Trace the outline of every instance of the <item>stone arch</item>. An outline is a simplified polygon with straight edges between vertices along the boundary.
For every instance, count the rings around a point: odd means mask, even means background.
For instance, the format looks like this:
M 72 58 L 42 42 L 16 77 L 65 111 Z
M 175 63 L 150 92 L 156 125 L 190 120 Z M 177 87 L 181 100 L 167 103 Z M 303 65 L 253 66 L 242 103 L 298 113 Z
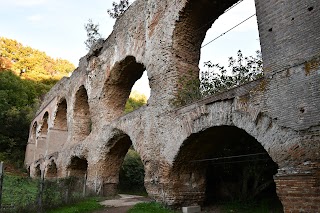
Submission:
M 183 142 L 175 158 L 169 174 L 171 182 L 166 187 L 169 192 L 167 196 L 174 200 L 173 204 L 184 205 L 197 203 L 200 204 L 210 204 L 215 201 L 219 200 L 226 200 L 238 199 L 235 195 L 239 194 L 244 199 L 248 198 L 253 195 L 262 197 L 272 195 L 273 201 L 279 204 L 278 208 L 283 208 L 276 193 L 276 186 L 273 180 L 273 176 L 277 173 L 278 166 L 272 159 L 262 145 L 252 136 L 244 130 L 234 126 L 229 126 L 223 125 L 211 127 L 199 132 L 193 133 Z M 255 173 L 250 173 L 252 168 L 255 168 Z
M 63 98 L 59 101 L 57 109 L 55 116 L 54 124 L 53 128 L 58 130 L 67 131 L 68 131 L 67 118 L 67 102 L 65 98 Z
M 29 165 L 34 161 L 35 161 L 36 144 L 37 138 L 37 134 L 36 136 L 37 130 L 37 121 L 35 121 L 32 126 L 30 132 L 30 134 L 26 150 L 25 163 L 25 165 Z
M 224 11 L 240 0 L 213 1 L 209 0 L 191 0 L 186 3 L 184 8 L 180 12 L 178 21 L 176 22 L 175 29 L 173 35 L 173 46 L 175 58 L 174 59 L 174 63 L 176 66 L 177 76 L 183 76 L 183 78 L 187 78 L 198 81 L 199 77 L 199 68 L 198 66 L 200 58 L 200 51 L 201 45 L 205 37 L 207 31 L 218 17 L 224 13 Z M 180 88 L 185 85 L 179 85 L 175 88 Z
M 137 62 L 135 56 L 128 56 L 119 62 L 115 63 L 113 67 L 107 74 L 107 79 L 105 83 L 102 91 L 101 98 L 106 107 L 105 110 L 106 116 L 105 116 L 108 121 L 110 121 L 120 116 L 124 113 L 124 108 L 127 100 L 130 94 L 132 87 L 137 80 L 140 79 L 146 69 L 142 63 Z
M 73 140 L 76 144 L 77 143 L 83 140 L 90 134 L 92 129 L 92 125 L 90 109 L 88 101 L 88 97 L 86 88 L 83 85 L 79 87 L 79 88 L 75 95 L 75 99 L 73 117 Z
M 85 176 L 87 173 L 88 166 L 88 162 L 86 158 L 84 157 L 72 156 L 69 164 L 67 167 L 68 172 L 68 176 L 76 177 L 80 178 Z
M 47 165 L 46 167 L 45 178 L 49 179 L 56 178 L 57 178 L 58 169 L 54 159 L 51 159 Z
M 37 149 L 35 159 L 43 158 L 46 154 L 47 148 L 47 142 L 48 130 L 49 114 L 47 110 L 43 116 L 41 122 L 41 124 L 38 137 L 37 136 L 36 145 Z
M 55 152 L 60 150 L 66 142 L 68 137 L 68 132 L 67 111 L 67 102 L 65 98 L 62 98 L 58 103 L 54 121 L 53 126 L 50 130 L 48 137 L 48 152 L 51 153 Z
M 102 190 L 103 195 L 113 195 L 117 193 L 118 189 L 120 170 L 122 166 L 125 157 L 131 147 L 134 149 L 134 144 L 131 139 L 129 135 L 122 131 L 117 129 L 113 130 L 113 137 L 107 142 L 107 146 L 104 151 L 103 155 L 103 159 L 99 161 L 98 165 L 100 166 L 103 185 L 103 192 Z

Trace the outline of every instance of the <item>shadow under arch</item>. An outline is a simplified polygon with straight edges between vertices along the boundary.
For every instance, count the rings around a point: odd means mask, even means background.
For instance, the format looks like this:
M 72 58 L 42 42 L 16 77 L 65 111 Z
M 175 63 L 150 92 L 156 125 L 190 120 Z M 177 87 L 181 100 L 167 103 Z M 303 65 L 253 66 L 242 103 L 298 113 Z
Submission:
M 70 162 L 68 166 L 67 165 L 68 176 L 82 178 L 83 176 L 84 178 L 87 173 L 88 166 L 88 162 L 86 158 L 84 157 L 72 156 L 70 160 Z
M 41 124 L 38 137 L 36 140 L 36 144 L 37 150 L 36 149 L 35 159 L 38 159 L 44 157 L 46 153 L 47 145 L 48 126 L 49 119 L 49 115 L 48 111 L 46 111 L 42 118 Z
M 112 68 L 107 74 L 107 78 L 105 83 L 101 94 L 101 98 L 105 106 L 105 110 L 106 115 L 105 116 L 108 121 L 112 120 L 123 115 L 126 102 L 129 97 L 131 90 L 135 82 L 142 77 L 143 73 L 146 69 L 142 63 L 137 62 L 135 56 L 126 56 L 122 61 L 116 62 Z
M 53 127 L 51 128 L 50 129 L 48 140 L 48 153 L 52 153 L 56 151 L 59 151 L 67 141 L 68 135 L 68 131 L 67 112 L 67 108 L 68 108 L 66 99 L 65 98 L 61 98 L 58 103 L 56 112 L 55 113 L 55 118 L 53 123 Z
M 46 167 L 47 167 L 46 169 L 45 178 L 50 179 L 57 178 L 58 169 L 54 159 L 51 159 L 49 163 L 48 163 Z
M 272 206 L 282 210 L 282 205 L 276 193 L 276 187 L 272 177 L 277 173 L 278 167 L 261 144 L 256 139 L 240 128 L 233 126 L 219 126 L 212 127 L 200 132 L 192 134 L 184 141 L 175 159 L 170 172 L 170 180 L 173 182 L 168 186 L 173 196 L 177 198 L 175 204 L 182 205 L 198 203 L 207 206 L 213 205 L 217 202 L 222 201 L 232 201 L 236 200 L 245 202 L 249 200 L 254 200 L 259 202 L 264 199 L 268 199 Z
M 140 190 L 137 192 L 145 192 L 144 183 L 144 166 L 142 162 L 138 153 L 134 149 L 132 141 L 129 135 L 120 130 L 116 129 L 113 132 L 113 137 L 108 141 L 106 149 L 104 155 L 104 159 L 102 163 L 103 168 L 103 195 L 114 195 L 128 186 L 126 193 L 131 190 Z M 127 168 L 131 171 L 126 171 Z M 129 188 L 133 186 L 133 188 Z
M 38 124 L 36 120 L 32 125 L 29 135 L 30 135 L 29 138 L 28 143 L 26 149 L 25 161 L 25 165 L 30 167 L 31 163 L 35 160 L 36 148 L 37 134 L 36 136 Z
M 73 115 L 73 142 L 77 143 L 84 140 L 91 132 L 92 128 L 92 124 L 91 117 L 90 109 L 88 101 L 88 96 L 86 88 L 82 85 L 83 86 L 80 86 L 75 95 L 75 100 L 73 110 L 74 110 Z

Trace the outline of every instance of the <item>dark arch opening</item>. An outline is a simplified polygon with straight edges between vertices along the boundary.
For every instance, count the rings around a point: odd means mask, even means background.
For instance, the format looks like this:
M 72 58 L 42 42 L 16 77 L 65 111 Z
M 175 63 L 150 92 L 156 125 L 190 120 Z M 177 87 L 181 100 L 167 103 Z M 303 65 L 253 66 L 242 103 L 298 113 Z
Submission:
M 263 203 L 267 202 L 272 211 L 283 211 L 281 203 L 277 196 L 275 184 L 272 177 L 277 173 L 277 165 L 271 158 L 258 141 L 243 130 L 236 127 L 228 126 L 221 126 L 219 127 L 213 127 L 201 132 L 193 134 L 185 141 L 178 154 L 175 160 L 171 175 L 175 182 L 176 191 L 189 191 L 193 192 L 190 197 L 186 196 L 185 199 L 180 201 L 181 204 L 196 202 L 201 203 L 209 209 L 220 202 L 232 202 L 236 201 L 243 204 L 252 203 Z M 200 192 L 197 197 L 192 194 L 196 191 Z M 253 211 L 253 209 L 245 209 L 248 211 Z M 179 183 L 185 183 L 183 186 Z
M 41 137 L 46 137 L 48 132 L 48 123 L 49 113 L 47 112 L 46 111 L 42 119 L 42 124 L 39 135 Z
M 109 72 L 103 89 L 102 95 L 102 99 L 107 107 L 106 108 L 106 118 L 110 121 L 124 114 L 126 104 L 130 94 L 132 88 L 136 81 L 141 78 L 143 74 L 146 69 L 142 63 L 137 62 L 134 56 L 128 56 L 120 62 L 117 62 Z
M 80 177 L 78 178 L 84 177 L 87 172 L 88 164 L 87 160 L 84 158 L 80 158 L 76 156 L 73 156 L 71 159 L 71 161 L 68 167 L 69 176 L 74 177 Z
M 74 140 L 76 143 L 84 140 L 91 132 L 92 128 L 92 124 L 90 111 L 89 107 L 88 98 L 87 92 L 84 86 L 80 86 L 75 96 L 74 112 L 73 117 L 73 122 Z
M 41 178 L 41 173 L 40 164 L 38 164 L 35 168 L 35 170 L 34 177 L 37 178 Z
M 52 159 L 48 165 L 47 166 L 46 178 L 50 179 L 58 177 L 57 176 L 57 166 L 53 159 Z
M 107 168 L 106 172 L 103 176 L 109 181 L 104 183 L 104 195 L 108 195 L 112 194 L 123 193 L 145 194 L 146 192 L 144 185 L 144 166 L 138 153 L 134 149 L 132 145 L 132 141 L 128 135 L 120 131 L 109 143 L 111 147 L 109 152 L 106 153 L 106 157 L 104 163 L 104 167 Z

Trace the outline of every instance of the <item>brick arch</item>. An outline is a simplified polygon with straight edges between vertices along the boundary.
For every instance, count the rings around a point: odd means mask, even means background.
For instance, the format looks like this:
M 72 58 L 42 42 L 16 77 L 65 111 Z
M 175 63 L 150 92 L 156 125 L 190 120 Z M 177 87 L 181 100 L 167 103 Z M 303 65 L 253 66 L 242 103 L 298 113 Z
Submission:
M 55 114 L 55 118 L 53 127 L 54 129 L 58 129 L 64 131 L 68 131 L 67 114 L 67 102 L 65 98 L 61 98 L 59 102 L 58 101 L 57 109 Z
M 68 174 L 68 176 L 79 177 L 83 177 L 86 175 L 88 167 L 88 162 L 86 158 L 87 157 L 81 156 L 71 156 L 71 157 L 68 164 L 67 168 Z
M 61 98 L 58 102 L 54 116 L 53 126 L 50 130 L 48 140 L 47 149 L 49 154 L 61 150 L 61 149 L 67 141 L 68 137 L 68 128 L 67 113 L 68 107 L 67 102 L 65 98 Z
M 117 193 L 117 189 L 119 181 L 119 173 L 124 159 L 128 151 L 132 145 L 134 149 L 134 144 L 131 138 L 128 134 L 121 130 L 117 129 L 113 129 L 111 132 L 111 136 L 108 140 L 103 150 L 100 150 L 100 155 L 99 153 L 101 159 L 96 163 L 94 165 L 99 167 L 100 173 L 102 179 L 103 187 L 102 191 L 103 195 L 112 195 Z
M 45 178 L 49 179 L 56 178 L 57 178 L 58 170 L 57 163 L 56 165 L 55 159 L 49 159 L 49 161 L 46 166 L 45 171 Z
M 47 139 L 49 128 L 48 130 L 49 122 L 49 113 L 50 112 L 46 111 L 43 116 L 40 122 L 41 126 L 40 124 L 39 134 L 37 135 L 36 144 L 37 149 L 35 153 L 35 159 L 43 158 L 46 154 L 47 148 Z
M 111 70 L 107 74 L 107 79 L 105 83 L 101 93 L 100 98 L 102 102 L 105 106 L 105 118 L 109 121 L 123 115 L 125 105 L 128 98 L 130 94 L 132 87 L 137 80 L 140 79 L 143 73 L 146 69 L 142 63 L 136 61 L 136 58 L 133 56 L 126 56 L 122 61 L 116 62 Z
M 210 204 L 217 199 L 224 200 L 230 200 L 235 199 L 235 194 L 242 192 L 247 193 L 249 197 L 260 190 L 268 191 L 268 196 L 272 196 L 275 202 L 281 205 L 276 193 L 276 187 L 272 177 L 277 173 L 278 167 L 261 144 L 253 137 L 244 130 L 234 126 L 229 126 L 223 125 L 211 127 L 189 135 L 183 142 L 180 147 L 179 151 L 176 155 L 169 173 L 168 177 L 171 181 L 166 187 L 169 192 L 168 197 L 174 197 L 173 201 L 175 205 L 189 205 L 195 203 L 202 204 Z M 207 159 L 226 157 L 233 156 L 249 155 L 252 154 L 259 154 L 254 157 L 250 156 L 229 160 L 220 160 L 218 163 L 238 161 L 235 165 L 230 167 L 232 172 L 239 169 L 240 174 L 231 174 L 223 173 L 225 169 L 215 164 L 216 161 L 208 161 Z M 259 168 L 258 172 L 265 177 L 267 181 L 255 179 L 257 185 L 253 187 L 249 184 L 244 188 L 245 184 L 240 182 L 244 180 L 250 182 L 255 176 L 249 173 L 248 166 L 244 163 L 250 159 L 249 165 L 253 164 Z M 264 183 L 270 184 L 264 189 Z M 267 170 L 263 167 L 268 164 Z M 239 162 L 240 158 L 243 162 Z
M 176 20 L 175 28 L 173 34 L 173 41 L 174 63 L 176 67 L 177 76 L 184 76 L 184 78 L 189 78 L 194 80 L 198 80 L 199 76 L 199 68 L 198 66 L 200 58 L 200 53 L 201 45 L 205 37 L 207 31 L 218 17 L 224 13 L 224 11 L 240 0 L 213 1 L 209 0 L 189 0 L 185 5 L 183 9 L 179 13 L 179 17 L 177 22 Z M 184 85 L 179 85 L 176 88 L 182 87 Z
M 88 96 L 86 88 L 82 85 L 83 86 L 80 86 L 75 95 L 75 99 L 73 109 L 73 116 L 72 121 L 73 119 L 72 127 L 73 125 L 73 143 L 78 143 L 84 140 L 90 134 L 92 129 L 92 125 L 90 109 L 88 101 Z

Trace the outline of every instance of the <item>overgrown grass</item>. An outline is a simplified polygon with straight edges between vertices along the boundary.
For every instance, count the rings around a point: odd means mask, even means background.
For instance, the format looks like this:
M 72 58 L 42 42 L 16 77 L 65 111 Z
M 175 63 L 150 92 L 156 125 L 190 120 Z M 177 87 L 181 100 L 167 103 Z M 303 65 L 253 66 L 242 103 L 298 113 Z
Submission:
M 105 206 L 103 206 L 99 203 L 99 199 L 93 198 L 86 200 L 73 204 L 68 205 L 51 210 L 46 213 L 86 213 L 91 212 L 95 210 L 101 209 Z
M 154 202 L 149 202 L 151 203 L 139 203 L 137 204 L 127 212 L 130 213 L 151 213 L 149 212 L 156 213 L 175 213 L 175 211 L 169 209 L 163 206 L 162 204 Z
M 33 201 L 35 201 L 38 193 L 38 182 L 37 180 L 33 180 L 29 178 L 21 177 L 17 176 L 5 175 L 4 178 L 3 182 L 2 203 L 3 206 L 8 205 L 12 205 L 19 204 L 20 206 L 24 206 L 29 204 Z

